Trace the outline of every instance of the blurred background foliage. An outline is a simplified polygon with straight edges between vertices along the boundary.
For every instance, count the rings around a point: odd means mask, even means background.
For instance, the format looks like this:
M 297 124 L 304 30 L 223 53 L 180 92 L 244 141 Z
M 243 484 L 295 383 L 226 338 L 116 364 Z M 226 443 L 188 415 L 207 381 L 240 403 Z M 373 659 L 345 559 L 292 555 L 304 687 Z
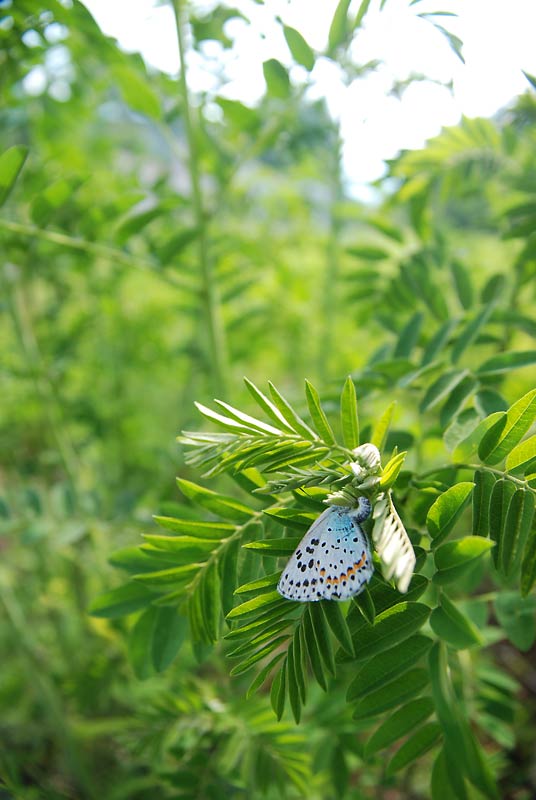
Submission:
M 402 362 L 412 349 L 400 336 L 417 311 L 421 325 L 406 332 L 426 345 L 430 331 L 498 296 L 502 302 L 492 315 L 498 329 L 481 337 L 465 356 L 473 368 L 497 351 L 533 352 L 536 255 L 536 81 L 528 75 L 527 92 L 493 119 L 467 119 L 441 133 L 419 151 L 400 153 L 377 184 L 379 202 L 369 207 L 350 198 L 341 170 L 339 130 L 322 101 L 311 101 L 306 92 L 315 58 L 335 59 L 348 80 L 365 80 L 375 63 L 355 64 L 347 50 L 369 5 L 364 1 L 352 15 L 348 3 L 339 2 L 325 54 L 315 54 L 293 29 L 284 30 L 293 60 L 304 68 L 294 77 L 275 59 L 265 62 L 266 94 L 254 109 L 224 96 L 225 74 L 219 74 L 220 88 L 192 98 L 188 83 L 146 68 L 140 56 L 124 53 L 101 32 L 82 2 L 16 0 L 0 5 L 0 153 L 16 145 L 21 169 L 16 183 L 10 161 L 0 164 L 0 189 L 12 187 L 0 212 L 0 325 L 2 414 L 0 421 L 0 609 L 1 797 L 63 798 L 242 797 L 334 797 L 356 782 L 363 796 L 427 797 L 428 774 L 416 774 L 411 790 L 364 768 L 342 694 L 319 697 L 299 730 L 289 721 L 277 724 L 263 698 L 244 700 L 218 650 L 210 657 L 187 646 L 169 671 L 140 682 L 140 655 L 125 652 L 128 621 L 88 618 L 89 601 L 114 583 L 107 556 L 152 526 L 151 513 L 172 513 L 176 499 L 175 475 L 192 478 L 174 438 L 182 428 L 197 427 L 193 402 L 217 396 L 246 409 L 253 404 L 240 379 L 245 374 L 263 387 L 270 378 L 300 405 L 304 377 L 321 387 L 328 412 L 336 406 L 342 375 L 354 375 L 364 417 L 372 421 L 395 398 L 400 447 L 414 446 L 419 462 L 434 467 L 443 453 L 442 428 L 424 441 L 413 396 L 394 383 L 410 368 Z M 232 47 L 223 23 L 238 12 L 223 3 L 207 13 L 178 2 L 183 51 L 199 50 L 208 38 Z M 529 711 L 508 706 L 503 712 L 518 732 L 495 758 L 511 760 L 511 786 L 504 797 L 531 798 L 535 779 L 515 772 L 516 756 L 534 740 Z M 499 377 L 506 407 L 531 388 L 531 357 L 528 367 Z M 529 657 L 507 648 L 504 659 L 530 695 L 536 679 Z

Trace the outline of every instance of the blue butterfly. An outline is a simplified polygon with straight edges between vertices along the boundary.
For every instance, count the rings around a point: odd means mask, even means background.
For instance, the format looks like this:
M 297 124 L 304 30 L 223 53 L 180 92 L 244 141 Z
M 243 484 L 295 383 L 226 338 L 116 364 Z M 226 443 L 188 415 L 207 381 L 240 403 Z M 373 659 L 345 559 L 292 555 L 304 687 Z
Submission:
M 360 525 L 370 514 L 371 505 L 368 499 L 360 496 L 357 508 L 334 506 L 328 507 L 310 527 L 283 571 L 277 587 L 280 594 L 285 598 L 304 602 L 331 599 L 342 601 L 360 593 L 371 578 L 374 570 L 369 542 Z

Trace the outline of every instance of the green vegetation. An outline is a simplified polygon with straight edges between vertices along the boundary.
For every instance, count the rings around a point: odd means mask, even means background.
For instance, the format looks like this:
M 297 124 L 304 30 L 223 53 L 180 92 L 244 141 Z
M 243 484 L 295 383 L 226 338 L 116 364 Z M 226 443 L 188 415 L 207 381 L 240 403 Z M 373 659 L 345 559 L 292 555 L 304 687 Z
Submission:
M 292 69 L 272 57 L 262 65 L 267 90 L 256 108 L 225 97 L 223 72 L 215 68 L 210 91 L 194 95 L 187 67 L 209 39 L 232 51 L 226 21 L 247 16 L 222 3 L 207 15 L 179 0 L 172 1 L 181 65 L 179 80 L 154 72 L 103 35 L 81 2 L 18 0 L 7 6 L 0 29 L 0 327 L 2 400 L 0 522 L 0 797 L 19 800 L 198 798 L 431 798 L 435 800 L 534 797 L 536 582 L 535 290 L 536 246 L 536 79 L 528 75 L 527 92 L 494 119 L 467 119 L 390 162 L 374 208 L 350 199 L 340 167 L 340 133 L 322 101 L 310 101 L 311 72 L 319 59 L 336 61 L 345 81 L 365 80 L 378 63 L 354 63 L 351 47 L 370 5 L 338 3 L 324 53 L 315 52 L 298 31 L 279 20 Z M 275 591 L 281 568 L 331 493 L 350 483 L 351 450 L 368 441 L 382 452 L 381 488 L 389 490 L 418 557 L 415 574 L 405 595 L 377 570 L 367 590 L 349 602 L 292 603 Z M 462 43 L 440 27 L 457 56 Z

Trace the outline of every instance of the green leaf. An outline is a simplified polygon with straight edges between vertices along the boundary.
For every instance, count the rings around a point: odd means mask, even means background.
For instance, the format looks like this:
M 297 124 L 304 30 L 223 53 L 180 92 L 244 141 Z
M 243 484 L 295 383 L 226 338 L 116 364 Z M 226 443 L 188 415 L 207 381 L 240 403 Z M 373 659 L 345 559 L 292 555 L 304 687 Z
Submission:
M 380 687 L 401 676 L 427 653 L 433 641 L 425 636 L 418 634 L 412 636 L 396 646 L 378 654 L 360 668 L 349 686 L 347 693 L 347 701 L 352 701 L 380 688 Z
M 322 663 L 322 659 L 320 649 L 320 645 L 318 640 L 310 611 L 311 604 L 308 605 L 303 616 L 303 623 L 305 645 L 313 673 L 317 682 L 325 692 L 328 687 L 326 677 Z
M 4 151 L 0 157 L 0 207 L 5 203 L 16 181 L 28 155 L 29 150 L 26 146 L 20 145 L 15 145 Z
M 286 603 L 281 605 L 269 607 L 267 611 L 263 612 L 252 621 L 235 628 L 227 633 L 224 638 L 232 640 L 239 638 L 250 638 L 258 633 L 259 628 L 263 630 L 272 625 L 278 620 L 286 616 L 289 612 L 289 608 Z
M 138 546 L 133 546 L 124 548 L 114 552 L 108 559 L 110 564 L 115 567 L 126 570 L 130 573 L 150 573 L 156 570 L 166 569 L 169 562 L 169 554 L 165 553 L 149 552 Z
M 269 381 L 269 387 L 272 398 L 275 404 L 287 422 L 295 432 L 299 434 L 309 441 L 313 441 L 319 438 L 316 435 L 297 414 L 285 398 L 279 392 L 273 384 Z
M 506 522 L 509 506 L 516 490 L 515 483 L 505 479 L 500 479 L 496 483 L 493 489 L 490 501 L 490 536 L 493 541 L 497 543 L 497 547 L 492 551 L 492 557 L 496 567 L 502 566 L 502 556 L 501 552 L 503 543 Z
M 446 345 L 454 328 L 457 324 L 455 320 L 449 320 L 441 326 L 427 344 L 424 350 L 421 362 L 421 366 L 426 366 L 435 360 L 436 356 L 442 352 Z
M 161 118 L 161 106 L 159 97 L 153 90 L 148 78 L 140 74 L 129 65 L 125 63 L 112 65 L 112 70 L 113 76 L 117 82 L 125 101 L 133 110 L 158 120 Z
M 272 588 L 278 584 L 281 573 L 280 570 L 276 572 L 242 585 L 235 590 L 234 595 L 251 592 L 257 592 Z
M 536 528 L 533 527 L 529 533 L 527 541 L 525 545 L 521 569 L 521 593 L 523 597 L 527 597 L 536 581 Z
M 291 91 L 289 76 L 287 71 L 281 62 L 274 58 L 271 58 L 263 63 L 263 73 L 267 86 L 268 94 L 280 99 L 288 99 Z
M 177 477 L 177 483 L 183 494 L 197 505 L 199 505 L 213 513 L 221 516 L 225 519 L 240 522 L 245 522 L 255 515 L 255 511 L 231 497 L 224 496 L 186 480 Z
M 472 375 L 468 375 L 457 385 L 445 402 L 440 411 L 440 424 L 445 429 L 454 416 L 458 414 L 468 399 L 473 393 L 478 384 Z
M 525 77 L 532 87 L 536 89 L 536 77 L 527 72 L 523 70 L 522 71 Z
M 461 770 L 456 764 L 448 765 L 444 747 L 439 753 L 433 765 L 431 781 L 431 800 L 464 800 L 468 800 L 468 796 L 465 788 L 464 778 Z
M 468 375 L 468 370 L 452 370 L 444 373 L 435 380 L 427 390 L 420 405 L 420 411 L 423 413 L 431 409 L 448 396 Z
M 455 525 L 468 503 L 474 486 L 473 482 L 461 482 L 451 487 L 437 498 L 430 508 L 427 515 L 426 522 L 429 533 L 434 541 L 432 545 L 436 546 L 446 538 Z
M 154 607 L 150 607 L 140 615 L 129 632 L 128 641 L 128 655 L 130 663 L 136 676 L 140 680 L 144 680 L 150 677 L 153 673 L 153 667 L 151 655 L 152 651 L 152 640 L 155 621 L 160 611 Z
M 233 539 L 224 549 L 220 560 L 221 582 L 222 589 L 221 596 L 222 611 L 224 616 L 232 609 L 234 601 L 234 591 L 238 581 L 238 563 L 240 551 L 240 543 L 238 539 Z
M 180 566 L 157 570 L 158 571 L 140 573 L 132 576 L 133 580 L 141 583 L 147 586 L 163 587 L 167 587 L 171 584 L 187 584 L 199 570 L 201 565 L 197 563 L 192 564 L 188 563 Z
M 448 665 L 446 645 L 442 642 L 435 642 L 429 653 L 429 671 L 434 704 L 438 718 L 449 741 L 456 740 L 458 732 L 458 720 L 457 716 L 458 706 L 451 683 Z M 461 753 L 460 763 L 464 762 L 464 754 Z
M 157 610 L 154 621 L 151 651 L 152 662 L 154 669 L 158 672 L 164 671 L 175 659 L 187 635 L 187 620 L 177 612 L 176 608 L 170 607 L 162 607 Z
M 349 375 L 344 384 L 341 396 L 341 426 L 344 444 L 347 448 L 352 450 L 359 445 L 359 426 L 355 386 L 351 377 Z
M 224 402 L 219 400 L 213 401 L 225 411 L 226 411 L 230 418 L 246 426 L 251 429 L 270 435 L 281 436 L 283 432 L 278 428 L 276 428 L 243 412 Z M 201 413 L 211 410 L 196 402 L 195 404 L 198 410 L 205 410 Z
M 288 694 L 291 708 L 296 724 L 299 724 L 301 716 L 301 700 L 299 687 L 296 678 L 294 652 L 294 642 L 291 642 L 288 648 L 287 653 L 286 666 Z
M 499 393 L 494 390 L 488 389 L 480 389 L 475 396 L 475 407 L 478 411 L 480 415 L 488 416 L 496 412 L 505 411 L 508 409 L 508 405 L 504 398 Z
M 416 312 L 407 323 L 401 332 L 393 354 L 395 358 L 409 358 L 418 341 L 424 317 L 423 312 Z
M 279 604 L 286 602 L 277 591 L 271 591 L 273 592 L 264 593 L 241 604 L 232 609 L 227 615 L 226 619 L 233 619 L 253 612 L 270 605 Z
M 280 619 L 261 627 L 259 632 L 253 631 L 253 635 L 244 641 L 227 653 L 228 657 L 235 658 L 251 653 L 256 650 L 258 645 L 264 644 L 269 640 L 273 640 L 276 636 L 289 627 L 289 619 Z
M 506 459 L 505 465 L 508 472 L 524 474 L 536 466 L 536 434 L 521 442 L 509 453 Z
M 290 556 L 297 548 L 302 537 L 290 537 L 278 539 L 267 539 L 260 541 L 251 542 L 243 545 L 243 549 L 258 551 L 260 555 L 265 555 L 277 557 Z
M 494 307 L 494 303 L 492 302 L 487 305 L 472 319 L 465 326 L 454 343 L 451 352 L 451 359 L 452 363 L 456 363 L 468 346 L 474 342 L 482 328 L 488 320 Z
M 369 8 L 371 0 L 362 0 L 358 10 L 354 24 L 354 29 L 358 29 L 360 27 L 363 20 Z
M 397 604 L 379 614 L 373 627 L 360 628 L 353 637 L 356 654 L 355 662 L 365 661 L 407 639 L 423 625 L 430 613 L 429 607 L 421 603 L 404 601 Z
M 280 636 L 272 640 L 247 657 L 246 659 L 235 666 L 230 671 L 230 676 L 240 675 L 246 672 L 273 652 L 284 643 L 288 641 L 288 635 Z
M 359 701 L 353 715 L 353 719 L 361 719 L 377 715 L 402 704 L 406 701 L 424 690 L 428 682 L 428 674 L 426 669 L 416 668 L 405 673 L 403 682 L 395 680 L 378 690 L 372 692 Z
M 219 571 L 217 561 L 213 560 L 208 562 L 202 573 L 201 586 L 202 596 L 202 600 L 201 604 L 208 637 L 211 642 L 215 642 L 219 639 L 221 619 L 221 588 Z
M 527 652 L 533 645 L 536 638 L 536 598 L 532 596 L 521 598 L 517 592 L 505 592 L 495 597 L 494 606 L 498 621 L 511 642 L 522 652 Z
M 312 70 L 315 64 L 315 56 L 313 51 L 304 38 L 296 29 L 285 25 L 283 28 L 285 38 L 290 51 L 295 61 L 309 71 Z
M 183 520 L 171 517 L 161 516 L 153 516 L 154 521 L 160 526 L 181 535 L 188 535 L 195 538 L 210 539 L 214 540 L 219 538 L 223 539 L 233 533 L 236 527 L 228 523 L 212 522 L 201 522 L 190 520 Z
M 424 721 L 433 713 L 434 705 L 429 697 L 422 697 L 411 701 L 399 709 L 387 718 L 374 733 L 366 744 L 366 753 L 368 757 L 389 746 L 413 730 L 420 723 Z
M 463 308 L 467 310 L 472 308 L 474 300 L 474 294 L 469 269 L 456 260 L 451 263 L 451 269 L 457 294 Z
M 522 367 L 529 366 L 536 363 L 536 350 L 530 350 L 532 351 L 510 352 L 501 353 L 491 358 L 482 364 L 477 371 L 477 375 L 481 377 L 486 377 L 503 374 Z
M 370 443 L 374 444 L 381 452 L 384 448 L 385 442 L 395 406 L 395 402 L 393 401 L 375 424 L 370 439 Z
M 474 476 L 473 504 L 472 513 L 472 531 L 474 536 L 488 537 L 490 533 L 490 505 L 492 492 L 497 479 L 493 474 L 486 470 L 476 470 Z
M 494 542 L 480 536 L 468 536 L 464 538 L 442 544 L 434 551 L 434 560 L 437 572 L 433 577 L 433 582 L 437 585 L 443 585 L 457 580 L 473 567 L 475 561 L 487 552 L 494 546 Z
M 389 252 L 385 249 L 370 245 L 361 245 L 359 246 L 352 246 L 347 248 L 346 252 L 350 255 L 360 259 L 371 261 L 380 261 L 389 258 Z
M 382 470 L 379 484 L 384 491 L 392 487 L 396 481 L 403 465 L 407 452 L 408 451 L 404 451 L 391 458 Z
M 294 429 L 287 421 L 277 406 L 272 403 L 251 381 L 244 377 L 244 380 L 246 387 L 261 409 L 275 422 L 289 432 L 294 433 Z
M 307 380 L 305 381 L 306 391 L 306 397 L 310 414 L 316 429 L 321 439 L 328 444 L 335 444 L 335 438 L 328 420 L 322 408 L 318 393 L 314 386 Z
M 486 432 L 503 416 L 503 412 L 497 412 L 488 416 L 475 426 L 467 437 L 456 446 L 453 453 L 453 460 L 458 461 L 465 461 L 469 460 L 476 454 L 481 441 Z M 465 414 L 468 412 L 462 412 Z
M 300 698 L 302 703 L 305 704 L 306 700 L 306 680 L 305 673 L 306 669 L 305 654 L 302 650 L 302 645 L 300 632 L 301 630 L 301 624 L 294 629 L 292 653 L 294 669 L 294 673 L 299 692 Z
M 452 452 L 462 445 L 475 430 L 479 422 L 480 418 L 477 412 L 472 408 L 468 408 L 463 411 L 456 417 L 443 434 L 443 440 L 447 449 Z
M 351 634 L 339 604 L 332 601 L 320 601 L 321 606 L 330 628 L 343 649 L 350 655 L 354 656 L 354 649 Z
M 435 634 L 443 640 L 456 649 L 464 649 L 476 645 L 483 645 L 483 640 L 478 630 L 468 618 L 464 616 L 443 593 L 440 599 L 440 607 L 434 609 L 430 617 L 430 625 Z
M 220 540 L 216 540 L 200 539 L 188 536 L 170 536 L 155 534 L 144 534 L 144 540 L 155 548 L 160 550 L 175 553 L 179 564 L 181 560 L 188 559 L 198 559 L 202 560 L 208 556 L 212 551 L 220 545 Z
M 333 676 L 335 675 L 335 659 L 327 621 L 322 604 L 318 602 L 308 604 L 308 609 L 322 658 L 325 666 L 329 673 Z
M 374 625 L 375 622 L 376 612 L 375 606 L 370 591 L 366 585 L 359 595 L 352 597 L 353 603 L 360 611 L 364 618 L 370 625 Z
M 387 765 L 386 774 L 389 778 L 399 770 L 406 767 L 431 749 L 439 740 L 442 734 L 441 726 L 435 722 L 430 722 L 419 729 L 409 738 L 404 743 L 395 754 Z
M 534 492 L 520 488 L 516 490 L 512 497 L 509 505 L 504 528 L 502 534 L 499 547 L 499 564 L 506 576 L 512 572 L 513 567 L 517 565 L 533 521 L 535 503 Z
M 285 652 L 280 652 L 263 667 L 258 673 L 248 688 L 246 694 L 246 699 L 249 699 L 263 684 L 272 670 L 281 660 L 285 656 Z
M 348 11 L 352 0 L 339 0 L 333 16 L 328 35 L 328 52 L 333 53 L 338 47 L 344 43 L 348 35 L 349 30 L 348 19 Z
M 155 595 L 152 592 L 138 583 L 129 582 L 110 591 L 99 596 L 90 606 L 88 612 L 92 616 L 108 618 L 113 618 L 128 615 L 145 607 L 150 604 Z
M 265 509 L 263 513 L 285 527 L 298 530 L 305 532 L 317 518 L 316 514 L 305 512 L 299 509 L 291 508 L 277 508 L 275 509 Z
M 271 704 L 278 721 L 280 721 L 282 717 L 285 705 L 286 689 L 286 682 L 287 666 L 288 656 L 273 680 L 271 690 Z
M 530 428 L 536 419 L 536 388 L 526 394 L 509 408 L 504 419 L 504 423 L 501 429 L 502 419 L 497 421 L 484 436 L 480 445 L 478 453 L 481 460 L 490 464 L 496 464 L 503 460 L 520 441 Z

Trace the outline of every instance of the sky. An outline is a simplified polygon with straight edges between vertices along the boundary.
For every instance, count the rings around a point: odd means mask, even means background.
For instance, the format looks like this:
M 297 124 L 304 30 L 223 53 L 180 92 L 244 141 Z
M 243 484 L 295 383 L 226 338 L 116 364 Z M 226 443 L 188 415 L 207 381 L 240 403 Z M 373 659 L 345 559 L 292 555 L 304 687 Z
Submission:
M 335 63 L 318 58 L 312 77 L 311 97 L 325 97 L 331 114 L 340 121 L 343 144 L 343 167 L 351 193 L 366 199 L 369 183 L 384 173 L 384 160 L 395 156 L 402 149 L 417 149 L 444 127 L 456 124 L 462 116 L 491 116 L 529 86 L 521 70 L 536 75 L 536 0 L 423 0 L 410 6 L 410 0 L 388 0 L 380 12 L 378 0 L 372 0 L 362 31 L 355 37 L 352 53 L 358 64 L 379 58 L 384 64 L 375 72 L 346 86 Z M 235 42 L 232 56 L 215 43 L 206 43 L 205 54 L 216 62 L 224 61 L 230 79 L 223 94 L 253 106 L 264 93 L 262 61 L 276 57 L 288 66 L 292 64 L 281 29 L 275 20 L 278 14 L 285 23 L 298 29 L 313 48 L 320 50 L 326 46 L 327 35 L 337 0 L 267 0 L 263 3 L 237 0 L 230 5 L 246 12 L 252 24 L 238 19 L 227 22 L 226 32 Z M 155 5 L 154 0 L 83 0 L 102 29 L 128 51 L 140 51 L 147 64 L 175 75 L 178 68 L 178 52 L 173 20 L 169 5 Z M 464 65 L 453 52 L 445 38 L 417 14 L 434 11 L 456 12 L 457 17 L 436 17 L 437 21 L 463 40 Z M 199 58 L 193 58 L 189 67 L 189 81 L 193 90 L 210 90 L 214 79 Z M 399 99 L 387 94 L 394 80 L 404 80 L 412 73 L 425 74 L 431 81 L 413 83 Z M 306 75 L 301 67 L 294 67 L 290 76 Z M 360 0 L 354 0 L 350 10 L 357 11 Z M 205 2 L 197 2 L 196 8 L 211 7 Z M 452 83 L 452 91 L 439 84 Z

